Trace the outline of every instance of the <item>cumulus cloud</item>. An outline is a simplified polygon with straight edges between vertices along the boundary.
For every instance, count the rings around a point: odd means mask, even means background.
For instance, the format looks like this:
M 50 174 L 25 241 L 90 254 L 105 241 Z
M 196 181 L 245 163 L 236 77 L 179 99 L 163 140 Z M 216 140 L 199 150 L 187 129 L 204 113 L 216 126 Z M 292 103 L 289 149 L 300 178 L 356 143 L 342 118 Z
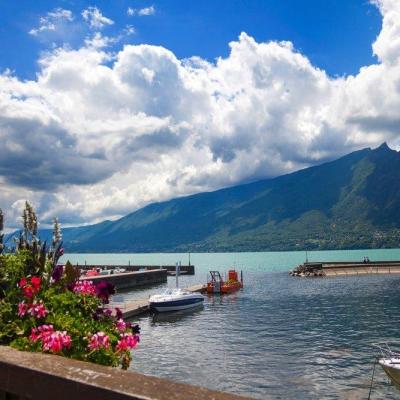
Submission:
M 386 140 L 394 147 L 400 146 L 399 118 L 400 100 L 400 46 L 397 41 L 400 22 L 400 3 L 393 0 L 375 1 L 383 16 L 382 30 L 372 47 L 380 62 L 361 68 L 358 75 L 334 78 L 315 66 L 289 42 L 272 42 L 259 43 L 244 32 L 230 44 L 230 56 L 210 62 L 197 57 L 181 60 L 164 47 L 145 45 L 126 45 L 116 53 L 106 51 L 105 43 L 108 39 L 98 34 L 78 49 L 59 48 L 41 58 L 39 75 L 35 81 L 22 81 L 8 73 L 0 76 L 0 183 L 3 189 L 0 195 L 0 203 L 13 221 L 21 199 L 29 198 L 36 204 L 45 222 L 58 215 L 70 224 L 99 221 L 108 218 L 116 218 L 150 202 L 278 175 L 328 160 L 367 146 L 375 146 Z
M 47 15 L 40 18 L 39 22 L 39 26 L 36 28 L 32 28 L 29 32 L 30 35 L 36 36 L 42 33 L 50 31 L 54 31 L 65 23 L 73 21 L 74 17 L 72 11 L 60 8 L 57 8 L 52 11 L 47 13 Z
M 115 22 L 114 21 L 104 16 L 98 8 L 96 7 L 91 6 L 82 11 L 82 16 L 85 21 L 89 24 L 90 28 L 95 29 L 101 29 L 105 26 L 107 25 L 111 25 Z

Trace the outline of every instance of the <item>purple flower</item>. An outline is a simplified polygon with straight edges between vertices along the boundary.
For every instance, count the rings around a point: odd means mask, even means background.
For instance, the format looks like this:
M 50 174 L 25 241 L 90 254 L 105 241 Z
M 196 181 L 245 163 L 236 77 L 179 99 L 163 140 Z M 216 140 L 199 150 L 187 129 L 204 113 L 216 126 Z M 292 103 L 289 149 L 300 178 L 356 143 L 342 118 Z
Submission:
M 52 274 L 52 278 L 55 283 L 59 282 L 62 276 L 63 272 L 63 265 L 56 265 L 53 270 Z
M 138 335 L 140 334 L 140 326 L 137 324 L 132 324 L 131 327 L 132 333 Z
M 94 314 L 93 315 L 93 319 L 97 321 L 109 317 L 111 317 L 112 313 L 112 311 L 111 309 L 97 308 Z
M 112 310 L 107 308 L 103 310 L 103 312 L 105 316 L 110 317 L 112 316 Z
M 140 333 L 140 326 L 138 324 L 129 322 L 126 322 L 126 327 L 127 329 L 131 329 L 132 333 L 132 334 L 137 335 L 141 334 Z
M 93 315 L 93 319 L 97 321 L 101 319 L 103 316 L 103 309 L 101 308 L 97 308 Z
M 115 309 L 117 321 L 118 320 L 123 318 L 123 314 L 120 308 L 116 307 Z
M 115 286 L 111 283 L 106 281 L 102 281 L 96 284 L 96 294 L 98 298 L 102 300 L 103 303 L 107 304 L 109 301 L 109 297 L 114 294 L 115 294 Z

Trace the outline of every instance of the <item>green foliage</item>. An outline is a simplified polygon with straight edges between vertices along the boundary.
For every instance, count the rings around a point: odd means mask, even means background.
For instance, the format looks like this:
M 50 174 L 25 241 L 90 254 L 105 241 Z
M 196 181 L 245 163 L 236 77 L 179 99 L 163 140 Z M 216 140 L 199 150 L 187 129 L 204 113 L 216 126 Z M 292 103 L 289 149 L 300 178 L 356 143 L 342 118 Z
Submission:
M 55 265 L 62 252 L 60 245 L 61 234 L 56 220 L 52 246 L 43 253 L 46 246 L 37 237 L 36 215 L 28 204 L 24 214 L 24 232 L 20 236 L 15 254 L 0 254 L 0 345 L 9 345 L 20 350 L 49 352 L 77 359 L 105 365 L 127 368 L 131 360 L 130 350 L 135 346 L 139 339 L 139 328 L 123 321 L 121 316 L 112 315 L 110 310 L 105 308 L 104 303 L 113 289 L 106 285 L 95 285 L 89 281 L 79 281 L 79 270 L 67 262 L 66 266 Z
M 74 267 L 70 262 L 68 259 L 64 267 L 64 273 L 65 285 L 69 285 L 75 282 L 79 279 L 80 275 L 80 273 L 79 269 Z

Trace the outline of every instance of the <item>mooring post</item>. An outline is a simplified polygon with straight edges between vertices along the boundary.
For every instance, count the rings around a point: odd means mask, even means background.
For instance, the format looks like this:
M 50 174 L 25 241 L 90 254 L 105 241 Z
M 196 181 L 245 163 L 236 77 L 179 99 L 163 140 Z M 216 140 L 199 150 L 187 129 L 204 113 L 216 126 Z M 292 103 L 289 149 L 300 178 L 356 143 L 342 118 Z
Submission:
M 178 263 L 177 261 L 176 266 L 176 288 L 180 287 L 179 286 L 178 278 L 180 271 L 181 262 Z

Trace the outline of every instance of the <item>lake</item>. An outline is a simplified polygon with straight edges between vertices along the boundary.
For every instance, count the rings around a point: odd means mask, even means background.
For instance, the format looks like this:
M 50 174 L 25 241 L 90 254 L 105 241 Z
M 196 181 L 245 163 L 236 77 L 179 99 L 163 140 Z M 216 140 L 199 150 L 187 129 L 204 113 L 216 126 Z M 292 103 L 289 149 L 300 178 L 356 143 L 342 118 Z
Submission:
M 367 399 L 375 355 L 371 344 L 380 340 L 400 340 L 400 275 L 374 275 L 350 277 L 304 279 L 290 277 L 287 272 L 305 260 L 306 252 L 260 252 L 256 253 L 193 253 L 189 256 L 196 269 L 195 276 L 181 276 L 180 287 L 206 282 L 207 272 L 213 268 L 225 272 L 232 267 L 244 271 L 244 290 L 232 295 L 207 297 L 203 308 L 194 311 L 169 315 L 145 316 L 138 319 L 141 327 L 141 342 L 133 354 L 132 369 L 139 372 L 261 399 Z M 61 261 L 69 259 L 72 263 L 127 264 L 172 264 L 179 261 L 187 265 L 189 254 L 66 254 Z M 307 252 L 309 261 L 361 261 L 366 255 L 372 260 L 400 260 L 400 249 L 368 250 Z M 400 391 L 387 383 L 386 376 L 378 366 L 371 399 L 394 399 L 400 397 Z M 175 286 L 175 277 L 170 277 L 167 284 L 123 293 L 126 299 L 145 298 L 167 286 Z

